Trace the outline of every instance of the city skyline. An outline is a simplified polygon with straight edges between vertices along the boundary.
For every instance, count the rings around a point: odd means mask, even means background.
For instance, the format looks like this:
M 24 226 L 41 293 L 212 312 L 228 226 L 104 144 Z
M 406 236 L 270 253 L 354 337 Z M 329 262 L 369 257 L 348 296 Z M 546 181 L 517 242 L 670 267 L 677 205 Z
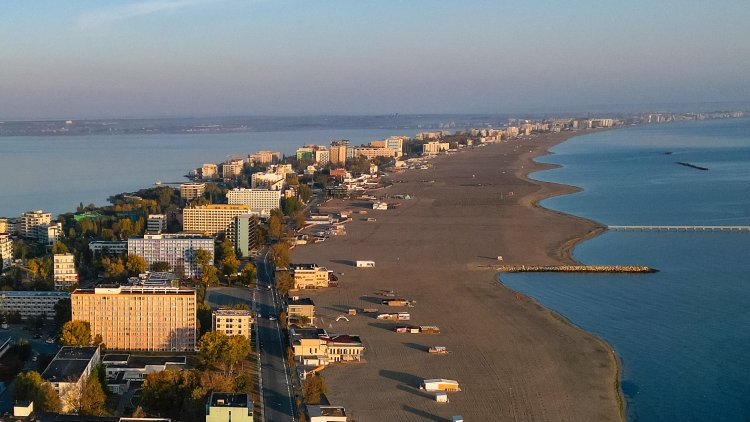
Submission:
M 597 104 L 644 104 L 747 101 L 750 86 L 743 74 L 750 64 L 750 46 L 743 17 L 750 15 L 750 5 L 737 1 L 722 3 L 721 7 L 679 2 L 608 4 L 580 1 L 558 5 L 473 1 L 455 5 L 448 2 L 368 3 L 208 0 L 148 0 L 144 1 L 68 2 L 6 3 L 0 21 L 0 48 L 6 59 L 0 74 L 0 119 L 93 118 L 190 116 L 421 113 L 494 113 L 587 108 Z

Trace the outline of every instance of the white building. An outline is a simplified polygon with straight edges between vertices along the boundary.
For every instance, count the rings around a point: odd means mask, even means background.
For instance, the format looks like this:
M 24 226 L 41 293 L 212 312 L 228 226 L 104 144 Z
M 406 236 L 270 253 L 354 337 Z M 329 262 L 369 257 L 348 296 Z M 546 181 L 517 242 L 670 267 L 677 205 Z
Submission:
M 56 290 L 68 290 L 75 287 L 78 283 L 78 275 L 75 268 L 75 258 L 73 254 L 69 253 L 63 254 L 54 254 L 53 260 L 54 282 Z
M 166 230 L 167 224 L 167 220 L 165 214 L 150 214 L 147 219 L 146 228 L 147 233 L 152 234 L 159 234 Z
M 205 192 L 205 183 L 184 183 L 180 185 L 180 194 L 181 198 L 187 201 L 202 197 Z
M 12 263 L 13 253 L 13 243 L 9 233 L 5 232 L 0 232 L 0 263 L 2 263 L 2 267 L 5 268 L 9 267 Z
M 214 179 L 218 177 L 218 168 L 217 164 L 211 163 L 204 163 L 200 169 L 201 173 L 201 178 L 204 180 L 209 180 Z
M 62 237 L 62 223 L 58 222 L 54 223 L 44 224 L 37 226 L 37 243 L 42 244 L 51 245 Z
M 222 309 L 212 311 L 212 330 L 222 332 L 228 336 L 240 335 L 250 339 L 251 335 L 251 328 L 253 321 L 252 313 L 248 310 Z
M 282 190 L 284 186 L 285 182 L 285 175 L 272 172 L 266 172 L 264 173 L 253 173 L 251 177 L 251 188 L 256 189 L 278 190 Z
M 274 164 L 281 161 L 281 153 L 276 151 L 258 151 L 258 152 L 248 155 L 248 162 L 252 165 L 267 165 Z
M 32 240 L 38 240 L 39 236 L 38 227 L 44 225 L 51 224 L 51 213 L 46 213 L 41 210 L 25 212 L 22 216 L 22 221 L 20 233 L 23 237 Z
M 243 160 L 240 159 L 236 160 L 232 160 L 222 163 L 222 176 L 224 180 L 228 180 L 236 177 L 240 175 L 244 166 Z
M 224 233 L 231 236 L 233 222 L 235 217 L 245 214 L 251 213 L 251 207 L 247 205 L 231 205 L 230 201 L 230 205 L 220 204 L 212 204 L 187 208 L 183 209 L 183 230 L 189 232 L 198 232 L 213 236 L 219 233 Z
M 281 191 L 275 190 L 237 188 L 230 190 L 227 194 L 227 200 L 230 205 L 245 205 L 250 207 L 250 212 L 262 215 L 270 215 L 270 211 L 280 207 Z
M 58 393 L 62 406 L 62 412 L 70 412 L 75 410 L 74 405 L 80 398 L 87 380 L 100 359 L 100 351 L 98 346 L 86 347 L 79 347 L 65 346 L 60 349 L 55 357 L 40 376 L 43 380 L 50 383 Z
M 95 253 L 98 252 L 108 254 L 125 254 L 128 250 L 126 241 L 91 241 L 89 244 L 89 250 Z
M 40 291 L 0 291 L 0 312 L 18 312 L 22 319 L 44 315 L 48 319 L 53 319 L 55 315 L 54 306 L 62 299 L 70 299 L 70 292 Z
M 445 143 L 436 141 L 430 141 L 423 145 L 423 155 L 432 155 L 437 154 L 441 152 L 446 151 L 450 148 L 449 143 Z
M 194 260 L 196 251 L 200 249 L 207 250 L 210 254 L 212 263 L 214 254 L 214 239 L 195 234 L 161 234 L 159 235 L 146 235 L 142 238 L 132 237 L 128 239 L 128 254 L 137 255 L 145 259 L 149 266 L 156 262 L 168 262 L 175 271 L 183 271 L 185 277 L 196 277 L 200 276 L 200 270 Z
M 347 422 L 347 415 L 344 407 L 340 406 L 320 405 L 307 405 L 307 412 L 309 416 L 309 422 Z

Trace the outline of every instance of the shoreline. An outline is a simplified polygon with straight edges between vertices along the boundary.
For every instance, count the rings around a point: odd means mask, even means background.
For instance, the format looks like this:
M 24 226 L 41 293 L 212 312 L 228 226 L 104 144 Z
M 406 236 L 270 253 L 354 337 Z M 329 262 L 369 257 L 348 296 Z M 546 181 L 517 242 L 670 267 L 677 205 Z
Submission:
M 357 420 L 448 420 L 451 413 L 477 420 L 624 420 L 624 404 L 619 386 L 619 362 L 610 345 L 529 298 L 505 287 L 494 272 L 490 278 L 476 266 L 502 253 L 507 264 L 553 265 L 574 263 L 570 253 L 575 244 L 596 235 L 604 228 L 595 222 L 538 206 L 538 202 L 548 197 L 575 192 L 578 188 L 528 179 L 527 174 L 553 166 L 532 160 L 548 153 L 548 148 L 589 131 L 545 135 L 463 151 L 450 157 L 440 156 L 433 160 L 433 170 L 412 170 L 390 176 L 401 181 L 385 191 L 390 194 L 411 193 L 413 201 L 403 201 L 398 209 L 381 212 L 368 210 L 368 216 L 377 216 L 377 223 L 350 222 L 349 235 L 293 250 L 295 262 L 314 262 L 347 275 L 340 277 L 340 288 L 296 293 L 314 298 L 323 328 L 332 332 L 360 335 L 368 348 L 363 358 L 369 363 L 353 365 L 335 365 L 322 372 L 328 381 L 331 400 L 352 410 Z M 392 289 L 405 298 L 418 299 L 419 306 L 410 310 L 415 323 L 439 325 L 442 334 L 434 337 L 408 337 L 390 332 L 390 326 L 359 316 L 346 325 L 331 321 L 338 311 L 367 307 L 373 290 Z M 424 395 L 416 398 L 410 388 L 420 379 L 434 377 L 456 378 L 468 392 L 451 396 L 451 405 L 442 408 Z M 455 352 L 439 360 L 423 358 L 425 343 L 443 344 Z M 363 272 L 340 263 L 343 258 L 375 259 L 377 267 Z M 353 201 L 333 201 L 324 209 L 363 208 L 367 205 Z M 386 409 L 372 403 L 390 403 Z

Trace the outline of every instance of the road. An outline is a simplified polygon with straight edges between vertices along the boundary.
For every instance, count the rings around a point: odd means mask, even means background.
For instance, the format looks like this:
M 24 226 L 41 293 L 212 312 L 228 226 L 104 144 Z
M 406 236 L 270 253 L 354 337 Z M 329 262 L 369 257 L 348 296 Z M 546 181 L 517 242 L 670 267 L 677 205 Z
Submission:
M 257 262 L 258 288 L 255 294 L 256 310 L 259 316 L 257 324 L 258 339 L 261 349 L 261 379 L 264 415 L 267 422 L 296 421 L 290 369 L 285 358 L 284 342 L 278 320 L 270 321 L 268 317 L 277 315 L 280 303 L 276 289 L 272 288 L 272 281 L 273 267 L 269 260 L 267 247 Z

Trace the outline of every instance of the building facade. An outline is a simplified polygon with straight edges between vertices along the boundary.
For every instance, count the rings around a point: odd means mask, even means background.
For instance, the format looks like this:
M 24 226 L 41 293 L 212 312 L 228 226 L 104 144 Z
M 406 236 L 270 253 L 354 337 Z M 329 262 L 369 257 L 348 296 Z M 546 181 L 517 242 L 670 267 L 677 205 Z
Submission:
M 174 271 L 183 272 L 185 277 L 200 277 L 200 269 L 194 260 L 195 254 L 200 248 L 209 252 L 212 262 L 214 255 L 214 238 L 193 234 L 161 234 L 159 235 L 146 235 L 142 238 L 132 237 L 128 239 L 128 254 L 136 255 L 145 259 L 149 267 L 156 262 L 168 262 Z
M 237 160 L 232 160 L 222 163 L 222 176 L 224 180 L 230 180 L 240 175 L 244 166 L 243 160 L 239 159 Z
M 204 163 L 201 168 L 201 178 L 204 180 L 209 180 L 214 179 L 218 177 L 218 165 L 213 163 Z
M 243 205 L 249 207 L 249 212 L 264 215 L 270 215 L 270 211 L 280 207 L 281 191 L 277 190 L 257 189 L 236 188 L 231 190 L 227 193 L 227 200 L 230 205 Z
M 249 258 L 254 250 L 258 249 L 258 220 L 257 216 L 250 214 L 243 214 L 234 218 L 234 228 L 231 234 L 230 239 L 235 246 L 235 249 L 239 257 L 245 258 Z
M 253 403 L 249 398 L 247 393 L 212 392 L 206 404 L 206 422 L 253 422 Z
M 182 199 L 188 201 L 193 200 L 197 198 L 203 197 L 205 190 L 205 183 L 184 183 L 180 185 L 180 195 Z
M 148 234 L 160 234 L 164 231 L 166 231 L 167 225 L 167 217 L 163 214 L 149 214 L 146 223 L 146 230 Z
M 449 144 L 436 141 L 431 141 L 423 144 L 423 154 L 428 155 L 432 155 L 437 154 L 443 151 L 447 151 L 449 148 Z
M 0 232 L 0 262 L 2 268 L 6 268 L 10 267 L 13 261 L 13 242 L 11 238 L 9 233 L 5 232 Z
M 39 233 L 38 226 L 47 225 L 51 223 L 51 213 L 46 213 L 41 210 L 37 210 L 35 211 L 30 211 L 26 212 L 22 215 L 21 228 L 20 233 L 24 238 L 35 241 L 39 239 Z
M 253 321 L 252 313 L 248 310 L 220 309 L 212 312 L 212 330 L 222 332 L 228 336 L 240 335 L 245 337 L 249 340 L 251 336 L 251 328 Z
M 248 162 L 252 165 L 268 165 L 275 164 L 281 161 L 281 153 L 274 151 L 258 151 L 258 152 L 248 155 Z
M 127 241 L 91 241 L 89 244 L 89 248 L 91 252 L 104 254 L 109 255 L 123 254 L 127 253 L 128 249 L 128 245 Z
M 102 341 L 111 350 L 166 351 L 194 351 L 196 346 L 196 292 L 192 289 L 172 287 L 138 286 L 104 286 L 93 289 L 78 289 L 71 294 L 72 319 L 90 322 L 92 336 L 101 335 Z
M 315 264 L 294 264 L 290 266 L 291 275 L 294 281 L 294 289 L 302 289 L 321 288 L 328 287 L 330 271 L 324 267 L 320 267 Z
M 55 311 L 54 306 L 62 299 L 69 299 L 72 295 L 68 292 L 42 291 L 0 291 L 0 312 L 9 313 L 19 313 L 22 319 L 27 319 L 31 317 L 43 316 L 49 319 L 53 319 L 55 315 Z
M 56 291 L 57 290 L 71 290 L 78 284 L 79 278 L 75 266 L 75 256 L 71 253 L 67 253 L 63 254 L 54 254 L 53 259 L 53 278 Z
M 286 308 L 287 315 L 289 323 L 301 323 L 306 318 L 309 324 L 310 323 L 314 322 L 315 314 L 315 306 L 313 300 L 310 298 L 303 298 L 295 297 L 288 300 Z
M 230 234 L 234 218 L 240 215 L 251 213 L 251 207 L 248 205 L 238 205 L 229 203 L 231 205 L 217 204 L 212 204 L 187 208 L 183 209 L 183 230 L 190 232 L 199 232 L 207 235 L 214 236 L 220 233 Z
M 396 157 L 395 151 L 389 148 L 357 147 L 359 148 L 355 148 L 355 156 L 360 157 L 364 157 L 368 159 L 372 159 L 378 157 Z
M 257 172 L 259 173 L 253 173 L 251 177 L 251 188 L 256 189 L 278 190 L 282 190 L 284 186 L 285 182 L 285 175 L 272 172 L 267 172 L 263 173 Z
M 98 346 L 84 347 L 65 346 L 61 348 L 41 375 L 42 380 L 49 382 L 59 395 L 63 412 L 69 412 L 77 410 L 76 405 L 80 398 L 87 380 L 100 360 L 100 350 Z

